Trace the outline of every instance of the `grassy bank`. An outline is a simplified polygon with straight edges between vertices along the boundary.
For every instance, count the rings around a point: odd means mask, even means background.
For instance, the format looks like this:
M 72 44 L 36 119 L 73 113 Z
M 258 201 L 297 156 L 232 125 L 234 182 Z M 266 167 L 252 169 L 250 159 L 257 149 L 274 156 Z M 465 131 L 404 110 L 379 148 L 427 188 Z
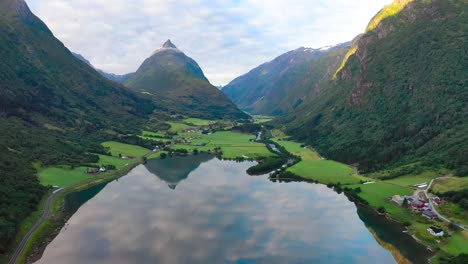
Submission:
M 288 151 L 303 158 L 300 162 L 287 170 L 305 179 L 314 180 L 324 184 L 339 184 L 344 187 L 359 191 L 354 193 L 360 198 L 368 202 L 371 207 L 385 213 L 388 217 L 398 222 L 408 224 L 410 233 L 415 236 L 423 243 L 438 253 L 432 261 L 437 264 L 441 255 L 457 255 L 463 253 L 468 253 L 468 232 L 451 231 L 449 224 L 440 220 L 430 220 L 411 210 L 402 207 L 391 201 L 392 196 L 397 195 L 403 196 L 412 194 L 415 190 L 415 184 L 428 183 L 433 179 L 449 174 L 449 170 L 443 168 L 427 170 L 417 164 L 412 164 L 389 170 L 371 174 L 366 177 L 357 174 L 355 170 L 347 165 L 321 158 L 319 154 L 312 149 L 296 142 L 274 139 Z M 432 190 L 442 192 L 450 190 L 459 190 L 468 187 L 468 178 L 452 178 L 437 179 L 434 184 Z M 455 221 L 467 224 L 468 214 L 457 205 L 448 203 L 437 208 L 444 215 Z M 452 237 L 434 237 L 426 230 L 431 226 L 436 226 L 448 232 L 453 232 Z

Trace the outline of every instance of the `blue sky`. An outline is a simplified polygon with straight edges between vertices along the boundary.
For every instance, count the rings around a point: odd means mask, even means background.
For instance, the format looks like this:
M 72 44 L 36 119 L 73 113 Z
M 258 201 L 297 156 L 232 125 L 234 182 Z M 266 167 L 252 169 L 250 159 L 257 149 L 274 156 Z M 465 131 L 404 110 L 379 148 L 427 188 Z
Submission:
M 71 50 L 81 54 L 91 61 L 93 65 L 108 72 L 120 74 L 136 71 L 140 64 L 168 39 L 199 63 L 208 78 L 214 85 L 224 85 L 236 77 L 247 72 L 251 69 L 288 51 L 301 47 L 316 48 L 349 41 L 362 32 L 371 18 L 392 0 L 364 0 L 360 1 L 338 0 L 199 0 L 26 0 L 32 11 L 45 22 L 58 38 Z

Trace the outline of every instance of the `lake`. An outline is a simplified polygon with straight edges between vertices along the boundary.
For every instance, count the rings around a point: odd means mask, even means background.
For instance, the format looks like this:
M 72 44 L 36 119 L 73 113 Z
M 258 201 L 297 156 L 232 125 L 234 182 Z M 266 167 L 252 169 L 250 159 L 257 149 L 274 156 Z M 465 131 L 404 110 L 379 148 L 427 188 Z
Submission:
M 405 234 L 400 226 L 365 209 L 359 209 L 342 194 L 338 194 L 324 185 L 299 182 L 272 182 L 265 176 L 249 176 L 245 171 L 256 163 L 248 162 L 223 161 L 206 154 L 190 157 L 176 157 L 163 160 L 151 160 L 145 165 L 138 166 L 125 176 L 98 188 L 95 193 L 85 193 L 84 203 L 73 215 L 59 234 L 47 247 L 42 258 L 37 263 L 57 264 L 108 263 L 327 263 L 396 263 L 396 259 L 410 259 L 415 262 L 424 262 L 425 249 Z M 389 249 L 386 243 L 393 243 L 395 247 L 408 248 L 407 252 Z

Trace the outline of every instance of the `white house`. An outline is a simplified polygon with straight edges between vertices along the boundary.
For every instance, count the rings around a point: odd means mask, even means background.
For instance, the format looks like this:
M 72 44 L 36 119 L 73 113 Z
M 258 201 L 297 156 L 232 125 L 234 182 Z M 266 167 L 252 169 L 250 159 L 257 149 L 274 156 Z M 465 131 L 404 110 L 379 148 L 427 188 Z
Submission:
M 444 231 L 441 229 L 431 226 L 431 227 L 426 230 L 434 236 L 436 236 L 440 237 L 444 235 Z

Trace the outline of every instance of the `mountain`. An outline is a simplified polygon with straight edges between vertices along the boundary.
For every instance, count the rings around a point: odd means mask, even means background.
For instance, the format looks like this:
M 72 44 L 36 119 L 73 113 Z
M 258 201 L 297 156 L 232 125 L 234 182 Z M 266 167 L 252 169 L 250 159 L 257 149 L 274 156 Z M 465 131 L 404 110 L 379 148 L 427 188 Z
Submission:
M 83 56 L 80 54 L 72 52 L 73 55 L 80 60 L 85 63 L 89 66 L 93 68 L 104 77 L 108 79 L 116 82 L 122 84 L 127 81 L 130 77 L 132 77 L 134 73 L 130 73 L 121 75 L 110 73 L 108 73 L 104 71 L 94 67 L 89 60 L 88 60 Z
M 313 96 L 317 92 L 321 82 L 330 78 L 338 68 L 346 53 L 350 47 L 352 43 L 344 43 L 338 45 L 319 49 L 301 48 L 288 52 L 276 58 L 272 61 L 261 65 L 244 75 L 237 78 L 224 87 L 222 91 L 235 103 L 242 109 L 253 114 L 272 115 L 283 115 L 293 110 L 302 104 L 302 102 L 308 98 Z
M 248 118 L 248 116 L 237 108 L 225 95 L 210 83 L 197 63 L 181 51 L 169 40 L 159 49 L 158 49 L 147 59 L 143 63 L 132 77 L 124 83 L 129 89 L 144 94 L 155 101 L 161 111 L 176 114 L 183 114 L 188 116 L 206 118 L 232 118 L 236 119 L 241 118 Z
M 297 139 L 313 144 L 324 156 L 348 163 L 358 163 L 363 170 L 374 170 L 416 162 L 429 166 L 443 166 L 455 170 L 460 175 L 468 175 L 468 62 L 467 58 L 468 44 L 466 36 L 468 29 L 468 1 L 449 1 L 397 0 L 385 8 L 372 19 L 366 31 L 349 51 L 333 78 L 322 85 L 318 94 L 306 102 L 294 112 L 276 121 L 277 126 L 282 127 Z
M 0 5 L 0 195 L 0 252 L 4 251 L 7 244 L 14 236 L 20 221 L 36 208 L 46 189 L 39 184 L 33 162 L 45 165 L 57 164 L 78 165 L 97 161 L 98 157 L 92 153 L 103 153 L 104 149 L 99 143 L 103 140 L 122 134 L 136 133 L 143 125 L 154 108 L 149 100 L 143 99 L 125 88 L 104 78 L 93 69 L 73 56 L 71 52 L 56 38 L 42 21 L 32 14 L 24 0 L 1 0 Z

